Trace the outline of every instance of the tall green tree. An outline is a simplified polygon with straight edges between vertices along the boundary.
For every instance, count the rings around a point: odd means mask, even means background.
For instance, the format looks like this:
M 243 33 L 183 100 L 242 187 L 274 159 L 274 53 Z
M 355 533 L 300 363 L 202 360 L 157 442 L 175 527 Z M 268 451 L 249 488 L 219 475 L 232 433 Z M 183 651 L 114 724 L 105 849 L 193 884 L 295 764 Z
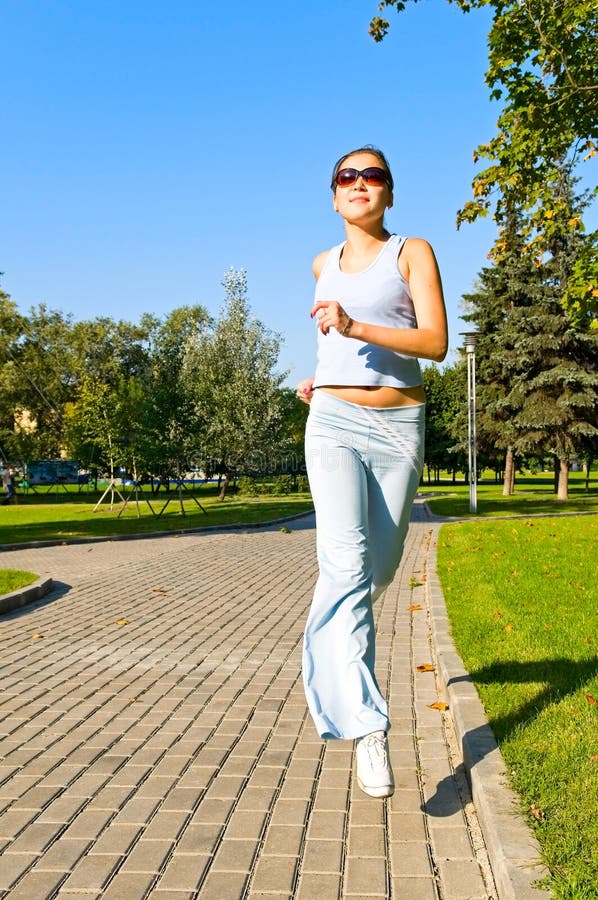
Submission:
M 558 463 L 559 475 L 557 489 L 559 499 L 566 499 L 569 466 L 571 457 L 590 453 L 598 434 L 598 333 L 587 316 L 580 316 L 565 303 L 568 285 L 586 243 L 594 239 L 579 230 L 571 232 L 567 222 L 572 218 L 581 219 L 587 197 L 575 194 L 575 182 L 564 171 L 559 210 L 552 232 L 549 251 L 540 263 L 525 252 L 519 231 L 517 213 L 513 210 L 508 249 L 494 266 L 482 270 L 478 290 L 465 296 L 468 306 L 466 318 L 478 327 L 478 390 L 480 414 L 478 424 L 482 442 L 493 441 L 507 452 L 504 492 L 508 493 L 512 484 L 513 454 L 553 454 Z
M 503 495 L 513 494 L 515 484 L 517 431 L 514 418 L 519 409 L 512 406 L 513 398 L 511 394 L 513 372 L 500 350 L 503 332 L 510 341 L 512 327 L 511 316 L 514 309 L 525 311 L 533 304 L 541 303 L 543 286 L 540 269 L 526 250 L 519 230 L 521 215 L 517 209 L 512 209 L 505 230 L 505 250 L 494 265 L 483 268 L 473 291 L 463 296 L 466 311 L 463 315 L 464 320 L 472 323 L 477 333 L 476 357 L 477 427 L 478 444 L 482 452 L 491 457 L 497 450 L 504 452 L 504 464 L 500 466 L 503 472 Z
M 184 473 L 199 462 L 203 447 L 206 419 L 204 406 L 197 401 L 195 380 L 188 377 L 185 372 L 185 362 L 190 346 L 195 346 L 211 327 L 212 322 L 206 309 L 200 305 L 177 307 L 162 320 L 157 320 L 153 323 L 150 349 L 151 373 L 146 399 L 144 437 L 145 455 L 152 473 L 173 474 L 180 478 Z
M 598 113 L 598 7 L 594 0 L 449 0 L 465 12 L 482 7 L 491 7 L 494 14 L 488 38 L 489 62 L 486 78 L 492 97 L 501 102 L 496 134 L 490 141 L 480 144 L 474 154 L 474 160 L 486 159 L 489 166 L 477 173 L 473 181 L 473 199 L 466 202 L 457 217 L 458 224 L 472 220 L 493 210 L 501 232 L 507 223 L 509 210 L 516 203 L 523 212 L 522 234 L 539 258 L 546 249 L 558 204 L 558 187 L 564 167 L 571 173 L 577 161 L 595 156 Z M 568 286 L 578 294 L 569 301 L 588 304 L 595 314 L 598 306 L 597 277 L 590 258 L 578 264 L 577 279 Z M 388 21 L 378 16 L 371 21 L 370 31 L 376 41 L 382 40 L 390 27 Z M 394 8 L 400 12 L 416 0 L 380 0 L 379 9 Z M 501 233 L 492 252 L 497 258 L 504 251 Z M 579 224 L 572 220 L 568 226 L 574 231 Z
M 222 500 L 231 476 L 245 469 L 263 469 L 265 461 L 275 452 L 278 442 L 281 417 L 281 405 L 278 389 L 285 375 L 276 371 L 281 339 L 251 315 L 247 292 L 246 271 L 230 269 L 224 277 L 225 304 L 212 331 L 197 335 L 188 342 L 184 368 L 187 385 L 205 423 L 203 437 L 205 466 L 225 475 L 221 496 Z
M 458 467 L 462 466 L 466 457 L 466 441 L 465 437 L 467 425 L 466 406 L 467 399 L 466 380 L 463 366 L 459 364 L 442 368 L 435 365 L 429 365 L 423 368 L 422 374 L 426 397 L 426 434 L 424 463 L 428 473 L 428 483 L 433 475 L 435 481 L 439 481 L 441 469 L 452 470 L 454 475 Z

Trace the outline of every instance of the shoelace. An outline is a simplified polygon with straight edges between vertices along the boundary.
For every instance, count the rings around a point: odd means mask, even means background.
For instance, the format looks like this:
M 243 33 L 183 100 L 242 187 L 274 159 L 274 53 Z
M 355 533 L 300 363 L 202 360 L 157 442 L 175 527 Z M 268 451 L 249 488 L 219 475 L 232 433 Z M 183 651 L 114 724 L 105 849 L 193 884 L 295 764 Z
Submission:
M 375 734 L 370 734 L 363 738 L 361 743 L 364 745 L 370 756 L 378 757 L 379 761 L 385 764 L 387 756 L 386 750 L 385 739 L 384 737 L 380 737 Z

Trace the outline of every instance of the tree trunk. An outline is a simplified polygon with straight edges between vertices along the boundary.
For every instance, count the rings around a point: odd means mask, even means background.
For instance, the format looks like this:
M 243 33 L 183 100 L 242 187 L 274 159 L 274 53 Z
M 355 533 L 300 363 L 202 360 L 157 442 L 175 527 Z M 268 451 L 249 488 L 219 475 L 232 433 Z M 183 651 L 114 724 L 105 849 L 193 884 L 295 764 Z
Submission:
M 553 461 L 554 469 L 554 492 L 558 494 L 559 479 L 560 473 L 560 462 L 556 454 Z
M 557 499 L 559 501 L 564 501 L 568 500 L 568 477 L 570 464 L 568 459 L 559 459 L 559 466 L 558 480 Z
M 221 501 L 225 500 L 226 493 L 230 480 L 230 476 L 228 472 L 225 474 L 221 484 L 220 492 L 218 496 L 218 500 Z
M 506 451 L 504 473 L 503 487 L 502 496 L 509 496 L 514 493 L 515 477 L 515 455 L 512 447 L 508 447 Z
M 589 456 L 588 459 L 584 461 L 585 485 L 585 491 L 588 492 L 590 485 L 590 475 L 592 460 Z

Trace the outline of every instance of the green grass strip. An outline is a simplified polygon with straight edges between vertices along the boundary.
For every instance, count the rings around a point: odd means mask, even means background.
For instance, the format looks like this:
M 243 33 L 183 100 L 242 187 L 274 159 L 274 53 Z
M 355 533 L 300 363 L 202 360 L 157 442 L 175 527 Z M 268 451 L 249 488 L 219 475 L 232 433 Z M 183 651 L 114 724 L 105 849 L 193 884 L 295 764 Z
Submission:
M 482 517 L 493 516 L 548 514 L 583 511 L 598 511 L 598 482 L 596 478 L 591 479 L 587 490 L 583 473 L 571 473 L 569 481 L 569 499 L 565 501 L 558 501 L 554 492 L 552 477 L 545 474 L 518 478 L 515 493 L 506 497 L 502 495 L 502 485 L 486 479 L 477 485 L 477 516 Z M 469 486 L 461 482 L 453 483 L 446 478 L 438 485 L 428 485 L 424 483 L 420 488 L 420 493 L 427 497 L 431 510 L 436 514 L 444 516 L 459 517 L 469 515 Z
M 296 494 L 258 498 L 247 498 L 234 495 L 220 502 L 213 493 L 206 496 L 198 492 L 197 498 L 206 511 L 202 511 L 192 499 L 184 499 L 184 516 L 175 494 L 162 516 L 153 516 L 146 502 L 139 502 L 139 519 L 134 501 L 129 502 L 123 515 L 118 517 L 123 503 L 116 502 L 111 510 L 108 498 L 93 512 L 100 495 L 81 494 L 75 497 L 67 494 L 30 495 L 17 505 L 0 507 L 0 545 L 39 540 L 64 540 L 69 538 L 106 537 L 113 535 L 144 534 L 161 531 L 176 531 L 201 527 L 264 523 L 276 519 L 309 511 L 312 507 L 311 495 L 307 494 Z M 155 497 L 147 494 L 155 511 L 159 512 L 164 506 L 166 495 L 162 493 Z
M 535 830 L 553 877 L 549 886 L 557 898 L 587 900 L 598 896 L 598 517 L 575 517 L 463 523 L 442 526 L 439 541 L 438 565 L 456 646 L 476 685 L 516 788 L 522 799 L 522 809 Z
M 33 583 L 39 577 L 37 574 L 22 570 L 4 568 L 0 570 L 0 595 L 7 594 Z

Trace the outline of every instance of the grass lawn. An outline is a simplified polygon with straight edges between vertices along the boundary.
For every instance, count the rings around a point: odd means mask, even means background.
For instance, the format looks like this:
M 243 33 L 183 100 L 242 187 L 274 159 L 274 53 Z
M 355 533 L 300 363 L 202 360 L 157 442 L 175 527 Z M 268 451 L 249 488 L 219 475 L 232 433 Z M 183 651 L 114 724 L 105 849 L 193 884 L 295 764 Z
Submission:
M 552 877 L 550 887 L 556 897 L 583 900 L 598 896 L 598 516 L 484 522 L 479 520 L 442 526 L 439 542 L 439 571 L 457 648 L 477 687 L 526 814 L 540 840 Z
M 21 570 L 6 568 L 0 569 L 0 596 L 19 589 L 33 583 L 39 577 L 34 573 Z
M 598 475 L 590 479 L 590 488 L 586 491 L 584 473 L 571 473 L 569 480 L 569 501 L 557 502 L 553 488 L 553 478 L 551 474 L 541 474 L 533 476 L 518 476 L 514 496 L 502 497 L 502 484 L 497 484 L 490 478 L 484 478 L 477 486 L 477 515 L 482 517 L 501 515 L 530 515 L 534 514 L 579 511 L 598 511 Z M 448 478 L 439 485 L 421 485 L 419 493 L 428 496 L 431 510 L 440 516 L 469 516 L 469 486 L 461 481 L 454 484 Z
M 305 493 L 250 498 L 231 493 L 223 502 L 217 499 L 215 486 L 210 485 L 195 490 L 194 494 L 206 511 L 202 511 L 189 495 L 184 501 L 185 516 L 182 515 L 177 495 L 171 491 L 172 500 L 161 517 L 154 516 L 146 502 L 140 501 L 140 518 L 132 500 L 119 518 L 122 503 L 118 500 L 111 511 L 109 499 L 104 500 L 95 513 L 93 508 L 102 495 L 90 492 L 30 493 L 26 496 L 19 496 L 19 504 L 0 507 L 0 544 L 12 544 L 26 541 L 146 533 L 157 531 L 175 531 L 200 527 L 258 523 L 309 511 L 312 507 L 311 496 Z M 146 493 L 155 511 L 159 512 L 165 504 L 166 494 L 161 493 L 155 496 Z

